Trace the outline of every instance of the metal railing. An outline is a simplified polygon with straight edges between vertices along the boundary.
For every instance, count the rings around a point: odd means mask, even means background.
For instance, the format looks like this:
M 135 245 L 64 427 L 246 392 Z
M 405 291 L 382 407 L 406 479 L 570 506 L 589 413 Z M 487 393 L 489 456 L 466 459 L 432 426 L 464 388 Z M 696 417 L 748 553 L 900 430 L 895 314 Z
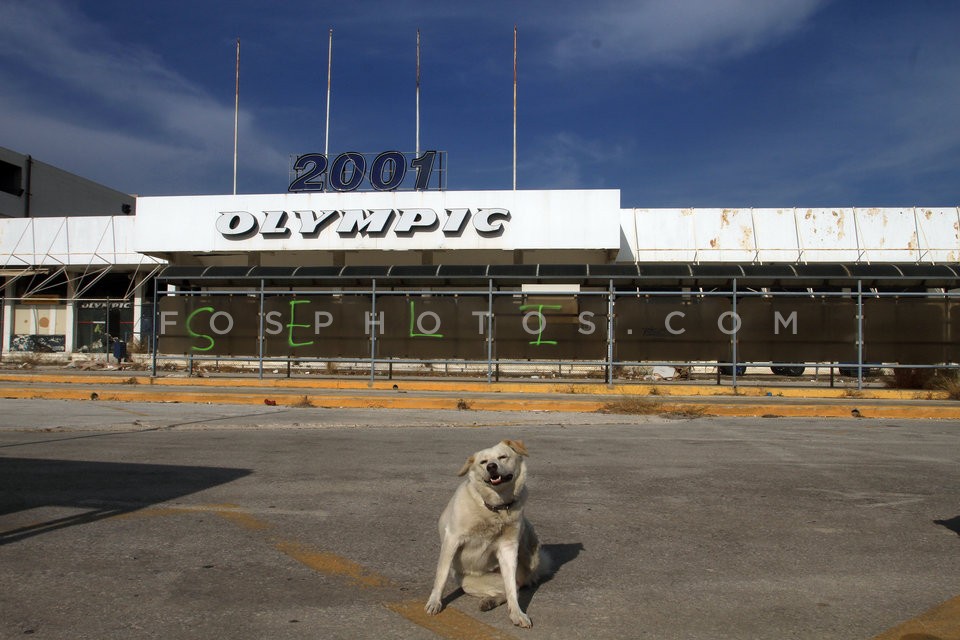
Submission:
M 611 279 L 605 289 L 554 288 L 548 291 L 525 291 L 522 286 L 462 288 L 380 285 L 372 278 L 368 287 L 278 289 L 262 279 L 253 286 L 154 293 L 153 375 L 163 361 L 253 363 L 262 378 L 272 362 L 291 372 L 293 366 L 321 366 L 337 372 L 365 373 L 371 383 L 378 377 L 442 366 L 494 382 L 506 373 L 557 369 L 614 383 L 624 369 L 661 366 L 729 368 L 731 385 L 737 386 L 742 365 L 773 367 L 823 366 L 856 371 L 857 387 L 862 388 L 865 371 L 876 367 L 957 368 L 960 356 L 960 324 L 952 319 L 960 299 L 960 291 L 872 290 L 857 279 L 855 289 L 815 288 L 784 290 L 745 288 L 735 278 L 714 289 L 628 287 Z M 305 323 L 295 314 L 309 308 L 325 320 Z M 386 313 L 401 315 L 410 305 L 405 317 L 386 328 Z M 228 349 L 214 348 L 214 337 L 232 340 Z M 335 318 L 352 326 L 333 327 Z

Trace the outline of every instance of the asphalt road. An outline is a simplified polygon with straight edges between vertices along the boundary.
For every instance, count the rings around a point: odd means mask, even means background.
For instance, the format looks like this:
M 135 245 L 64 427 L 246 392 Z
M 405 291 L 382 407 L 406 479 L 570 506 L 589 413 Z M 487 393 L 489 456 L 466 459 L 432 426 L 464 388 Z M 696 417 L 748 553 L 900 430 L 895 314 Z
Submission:
M 245 406 L 3 400 L 0 409 L 0 638 L 230 638 L 675 638 L 692 639 L 871 638 L 947 602 L 946 632 L 928 626 L 926 638 L 960 638 L 960 619 L 952 607 L 960 593 L 960 478 L 960 422 L 936 421 L 666 418 L 543 413 L 301 409 Z M 448 609 L 437 618 L 423 615 L 439 547 L 435 521 L 459 480 L 455 474 L 468 454 L 506 437 L 524 439 L 531 453 L 530 517 L 559 568 L 552 578 L 522 598 L 535 627 L 525 631 L 511 626 L 504 607 L 481 614 L 474 599 L 448 586 Z

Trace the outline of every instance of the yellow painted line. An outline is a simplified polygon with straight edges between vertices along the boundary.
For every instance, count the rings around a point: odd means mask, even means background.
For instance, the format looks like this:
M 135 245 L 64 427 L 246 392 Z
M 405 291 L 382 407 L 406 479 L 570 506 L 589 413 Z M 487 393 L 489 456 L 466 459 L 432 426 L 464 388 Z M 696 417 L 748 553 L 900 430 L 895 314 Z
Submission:
M 263 531 L 271 528 L 270 524 L 259 519 L 240 509 L 234 505 L 225 505 L 218 507 L 214 507 L 211 511 L 217 515 L 227 520 L 236 524 L 242 528 L 251 531 Z
M 384 603 L 385 607 L 412 622 L 450 640 L 516 640 L 512 637 L 455 609 L 448 607 L 437 616 L 428 615 L 424 608 L 425 600 L 410 600 Z M 322 574 L 342 578 L 361 588 L 399 588 L 388 578 L 378 574 L 357 563 L 338 555 L 321 551 L 300 543 L 288 541 L 279 541 L 274 544 L 276 549 L 311 569 Z
M 369 588 L 388 587 L 392 585 L 389 579 L 369 570 L 357 563 L 337 555 L 317 550 L 299 543 L 288 541 L 279 541 L 274 544 L 276 549 L 308 567 L 323 574 L 344 578 L 358 586 Z
M 512 640 L 516 639 L 457 610 L 449 607 L 436 616 L 428 615 L 424 609 L 425 599 L 383 603 L 385 607 L 409 621 L 450 640 Z M 341 578 L 358 587 L 399 589 L 399 587 L 389 579 L 353 561 L 338 555 L 318 550 L 298 542 L 281 540 L 273 543 L 275 549 L 307 567 L 321 574 Z M 271 528 L 270 524 L 259 519 L 233 504 L 168 507 L 158 506 L 113 516 L 117 518 L 144 517 L 155 517 L 196 513 L 213 513 L 247 530 L 261 532 Z
M 879 635 L 875 636 L 872 640 L 960 640 L 960 596 L 945 602 L 938 606 Z
M 439 615 L 428 615 L 424 609 L 424 602 L 416 600 L 404 601 L 384 604 L 388 609 L 442 637 L 452 640 L 515 640 L 515 636 L 506 634 L 496 628 L 480 622 L 456 609 L 447 607 Z

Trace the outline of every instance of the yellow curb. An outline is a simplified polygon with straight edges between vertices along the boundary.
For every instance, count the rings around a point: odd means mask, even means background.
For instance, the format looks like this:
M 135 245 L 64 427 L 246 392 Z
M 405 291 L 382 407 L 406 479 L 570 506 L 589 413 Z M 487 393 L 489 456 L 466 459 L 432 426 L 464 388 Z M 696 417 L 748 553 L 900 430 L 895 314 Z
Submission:
M 69 388 L 0 388 L 0 397 L 26 399 L 96 400 L 103 401 L 263 405 L 289 407 L 393 409 L 570 412 L 596 412 L 608 409 L 615 413 L 617 402 L 585 397 L 581 399 L 568 396 L 549 398 L 497 398 L 486 395 L 473 397 L 467 392 L 462 397 L 444 396 L 376 396 L 343 394 L 333 395 L 248 393 L 244 392 L 221 393 L 167 389 L 111 386 L 107 388 L 77 385 Z M 697 402 L 696 398 L 687 398 L 680 401 L 655 399 L 633 410 L 627 405 L 623 414 L 671 414 L 737 417 L 797 417 L 852 418 L 850 405 L 806 404 Z M 868 427 L 871 419 L 960 419 L 960 403 L 954 406 L 861 405 L 860 412 Z
M 695 396 L 733 396 L 838 399 L 935 400 L 949 399 L 946 391 L 907 390 L 868 388 L 860 390 L 850 387 L 823 388 L 819 387 L 740 386 L 735 390 L 729 386 L 705 382 L 701 384 L 660 384 L 648 382 L 608 385 L 604 383 L 565 382 L 493 382 L 461 380 L 449 381 L 432 379 L 422 380 L 403 379 L 370 381 L 366 379 L 341 379 L 217 377 L 210 378 L 188 377 L 154 377 L 140 374 L 124 376 L 122 371 L 112 375 L 26 374 L 0 374 L 0 382 L 150 386 L 155 387 L 178 387 L 183 386 L 276 389 L 377 390 L 437 391 L 468 393 L 544 393 L 616 396 L 690 397 Z

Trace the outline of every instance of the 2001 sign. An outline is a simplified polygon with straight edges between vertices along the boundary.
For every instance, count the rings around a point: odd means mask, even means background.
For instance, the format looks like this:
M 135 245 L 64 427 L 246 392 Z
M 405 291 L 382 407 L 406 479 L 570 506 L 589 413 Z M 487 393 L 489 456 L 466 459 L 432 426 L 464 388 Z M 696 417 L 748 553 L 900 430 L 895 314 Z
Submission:
M 368 166 L 368 158 L 374 155 L 355 152 L 346 152 L 339 155 L 330 163 L 326 155 L 321 153 L 309 153 L 297 157 L 292 169 L 297 177 L 288 186 L 288 192 L 328 191 L 348 192 L 360 189 L 366 179 L 375 191 L 393 191 L 402 188 L 408 176 L 408 155 L 398 151 L 385 151 L 375 156 Z M 441 152 L 430 150 L 414 158 L 410 153 L 409 168 L 416 171 L 412 186 L 406 188 L 421 191 L 429 189 L 438 156 L 442 156 Z M 443 188 L 438 184 L 436 188 Z

